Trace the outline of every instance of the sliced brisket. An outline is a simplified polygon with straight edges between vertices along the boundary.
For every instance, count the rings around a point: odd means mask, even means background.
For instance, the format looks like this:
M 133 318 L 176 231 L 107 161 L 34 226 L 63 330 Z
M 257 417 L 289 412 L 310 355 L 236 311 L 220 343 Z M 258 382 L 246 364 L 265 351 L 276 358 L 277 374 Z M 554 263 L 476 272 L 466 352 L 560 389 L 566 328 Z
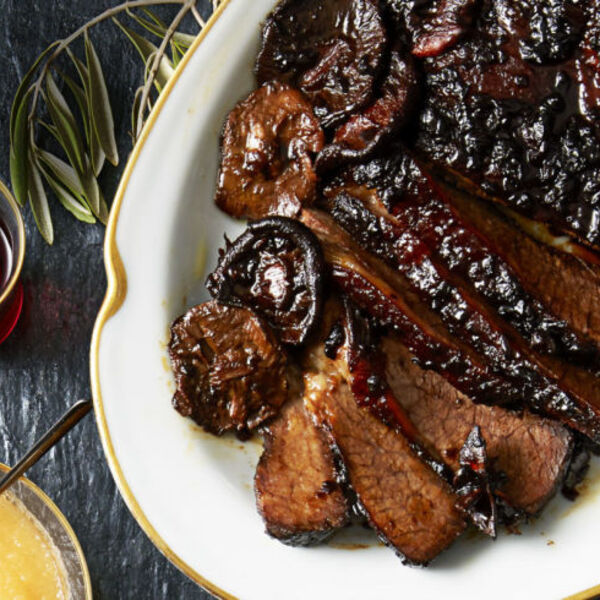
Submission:
M 326 357 L 322 345 L 312 350 L 306 361 L 307 371 L 305 375 L 306 405 L 313 417 L 328 433 L 330 442 L 344 465 L 347 479 L 356 496 L 358 506 L 383 541 L 397 552 L 407 562 L 413 564 L 427 564 L 456 539 L 466 527 L 464 516 L 456 506 L 457 497 L 448 483 L 436 474 L 414 451 L 406 437 L 377 418 L 365 407 L 359 407 L 347 380 L 349 375 L 343 376 L 335 361 Z
M 348 505 L 338 479 L 339 474 L 325 434 L 313 424 L 303 405 L 301 375 L 300 380 L 293 384 L 291 392 L 292 397 L 275 420 L 263 429 L 264 450 L 258 465 L 255 477 L 255 490 L 258 510 L 264 520 L 267 533 L 285 543 L 292 545 L 309 545 L 322 542 L 348 522 Z
M 564 232 L 591 248 L 600 249 L 600 184 L 598 51 L 600 47 L 598 34 L 599 2 L 595 0 L 580 2 L 557 0 L 546 2 L 483 0 L 469 33 L 445 53 L 425 59 L 425 101 L 420 114 L 416 144 L 419 152 L 454 180 L 470 187 L 474 192 L 502 203 L 532 219 L 549 224 L 555 231 Z
M 479 232 L 494 253 L 505 261 L 518 276 L 524 288 L 546 305 L 553 314 L 567 322 L 578 333 L 600 343 L 600 266 L 587 263 L 567 254 L 556 250 L 531 238 L 514 225 L 511 220 L 488 203 L 479 201 L 459 192 L 447 190 L 447 196 L 462 219 Z
M 464 440 L 474 425 L 479 425 L 487 445 L 487 453 L 495 469 L 506 474 L 506 482 L 500 490 L 512 506 L 531 515 L 536 514 L 560 487 L 569 464 L 573 442 L 572 435 L 558 423 L 532 414 L 526 411 L 518 413 L 500 408 L 475 404 L 436 373 L 424 370 L 415 364 L 412 355 L 397 339 L 388 336 L 383 345 L 383 351 L 386 357 L 387 377 L 395 396 L 405 409 L 429 449 L 435 449 L 454 470 L 458 469 L 458 454 Z
M 459 389 L 473 400 L 490 404 L 524 402 L 533 409 L 558 419 L 596 440 L 600 440 L 600 403 L 595 402 L 595 396 L 583 399 L 573 394 L 567 394 L 541 374 L 536 374 L 535 389 L 517 388 L 514 383 L 495 373 L 481 356 L 465 345 L 460 338 L 448 336 L 436 321 L 436 315 L 425 310 L 421 302 L 411 300 L 411 290 L 405 290 L 397 274 L 359 248 L 345 231 L 341 230 L 329 217 L 315 210 L 306 210 L 301 213 L 302 221 L 314 231 L 322 243 L 326 259 L 331 265 L 334 279 L 339 286 L 355 303 L 384 324 L 393 327 L 424 367 L 435 369 Z M 555 374 L 557 379 L 563 375 Z

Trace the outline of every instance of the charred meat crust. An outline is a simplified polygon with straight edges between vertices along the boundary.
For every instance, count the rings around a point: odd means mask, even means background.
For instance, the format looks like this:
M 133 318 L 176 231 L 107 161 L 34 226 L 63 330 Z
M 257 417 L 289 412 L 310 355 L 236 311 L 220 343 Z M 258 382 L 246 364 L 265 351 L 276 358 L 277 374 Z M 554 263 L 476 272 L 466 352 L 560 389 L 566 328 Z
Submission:
M 600 266 L 583 261 L 535 240 L 522 231 L 506 216 L 489 203 L 479 201 L 454 190 L 446 189 L 447 197 L 462 220 L 479 233 L 493 252 L 504 260 L 518 276 L 523 288 L 542 303 L 553 315 L 569 324 L 581 337 L 593 340 L 596 344 L 600 344 Z
M 339 480 L 339 472 L 325 434 L 313 424 L 303 405 L 301 376 L 296 374 L 291 399 L 282 410 L 279 416 L 263 429 L 264 450 L 257 467 L 255 478 L 255 491 L 258 510 L 262 517 L 268 534 L 289 545 L 296 546 L 314 545 L 323 542 L 336 531 L 347 524 L 349 519 L 349 507 Z
M 248 437 L 251 431 L 276 414 L 287 398 L 288 388 L 286 376 L 287 356 L 271 332 L 256 314 L 245 308 L 223 306 L 215 302 L 208 302 L 191 309 L 172 324 L 169 351 L 176 384 L 173 405 L 180 414 L 191 418 L 206 430 L 217 435 L 232 431 L 242 438 Z
M 518 412 L 475 404 L 436 373 L 421 369 L 413 360 L 413 355 L 394 337 L 387 337 L 383 343 L 383 351 L 386 358 L 386 371 L 389 384 L 428 447 L 433 448 L 454 470 L 458 469 L 458 454 L 461 444 L 473 426 L 479 425 L 487 444 L 488 455 L 496 470 L 505 474 L 507 482 L 499 489 L 513 507 L 530 515 L 536 515 L 561 486 L 569 465 L 573 444 L 573 435 L 557 422 L 523 411 Z
M 358 226 L 356 220 L 364 219 L 373 223 L 373 228 L 362 226 L 361 235 L 372 246 L 399 245 L 405 237 L 411 236 L 410 254 L 406 258 L 407 268 L 417 261 L 432 262 L 432 268 L 441 269 L 445 280 L 464 291 L 473 300 L 479 299 L 522 336 L 535 351 L 541 354 L 561 358 L 574 365 L 586 367 L 593 371 L 600 369 L 600 352 L 596 343 L 550 311 L 524 288 L 528 280 L 519 273 L 519 265 L 505 260 L 504 245 L 512 239 L 529 247 L 526 236 L 515 233 L 505 242 L 496 233 L 496 243 L 490 243 L 496 221 L 488 221 L 486 232 L 480 230 L 486 223 L 480 219 L 475 223 L 463 217 L 465 201 L 457 194 L 447 192 L 435 184 L 422 168 L 401 148 L 397 148 L 393 157 L 375 158 L 358 166 L 347 168 L 330 182 L 325 191 L 334 209 L 336 196 L 342 192 L 361 200 L 364 208 L 355 203 L 344 211 L 341 205 L 337 211 L 348 226 Z M 480 202 L 472 203 L 475 216 L 488 210 Z M 508 236 L 508 230 L 500 222 L 499 229 Z M 463 210 L 457 210 L 456 203 L 463 205 Z M 538 272 L 536 281 L 543 276 Z
M 444 169 L 450 180 L 456 181 L 456 174 L 474 184 L 473 191 L 506 205 L 532 219 L 549 224 L 554 231 L 565 233 L 591 248 L 600 249 L 600 189 L 599 114 L 597 108 L 600 86 L 597 67 L 599 4 L 597 0 L 576 3 L 569 0 L 545 2 L 483 0 L 468 35 L 444 54 L 423 61 L 425 73 L 425 98 L 419 120 L 416 147 L 431 162 Z
M 459 389 L 475 401 L 491 404 L 518 404 L 525 402 L 533 410 L 558 419 L 585 434 L 593 440 L 600 440 L 600 407 L 593 403 L 566 394 L 540 375 L 542 385 L 531 394 L 523 394 L 523 389 L 495 373 L 482 357 L 456 337 L 449 337 L 435 325 L 435 314 L 423 310 L 422 305 L 411 305 L 407 303 L 411 293 L 401 288 L 402 284 L 397 275 L 379 260 L 356 248 L 354 241 L 326 215 L 314 210 L 306 210 L 300 215 L 304 223 L 311 227 L 322 243 L 327 262 L 331 265 L 333 279 L 339 287 L 356 304 L 384 325 L 390 327 L 396 331 L 425 368 L 435 369 Z

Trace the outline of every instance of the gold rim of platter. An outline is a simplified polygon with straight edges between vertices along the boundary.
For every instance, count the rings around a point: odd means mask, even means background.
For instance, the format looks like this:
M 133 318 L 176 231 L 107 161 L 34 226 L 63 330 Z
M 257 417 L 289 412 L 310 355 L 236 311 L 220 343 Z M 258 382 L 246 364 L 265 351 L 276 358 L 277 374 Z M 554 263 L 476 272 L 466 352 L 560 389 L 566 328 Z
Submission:
M 19 250 L 14 271 L 7 285 L 3 291 L 0 290 L 0 305 L 9 297 L 16 285 L 20 277 L 24 261 L 26 244 L 26 237 L 24 224 L 20 209 L 14 197 L 6 185 L 0 179 L 0 195 L 4 197 L 15 216 L 19 237 L 18 246 Z
M 96 421 L 107 461 L 124 501 L 140 526 L 156 547 L 178 568 L 188 577 L 214 595 L 223 600 L 238 600 L 234 596 L 221 589 L 197 572 L 174 552 L 157 532 L 144 513 L 131 490 L 116 456 L 108 428 L 103 405 L 99 374 L 99 348 L 103 329 L 107 322 L 119 309 L 125 300 L 127 292 L 127 277 L 116 242 L 116 230 L 122 202 L 132 173 L 149 135 L 176 83 L 190 60 L 231 0 L 222 0 L 219 5 L 177 67 L 173 75 L 160 95 L 146 123 L 127 163 L 112 205 L 106 232 L 104 247 L 104 258 L 107 277 L 107 291 L 96 321 L 92 338 L 90 357 L 91 382 Z

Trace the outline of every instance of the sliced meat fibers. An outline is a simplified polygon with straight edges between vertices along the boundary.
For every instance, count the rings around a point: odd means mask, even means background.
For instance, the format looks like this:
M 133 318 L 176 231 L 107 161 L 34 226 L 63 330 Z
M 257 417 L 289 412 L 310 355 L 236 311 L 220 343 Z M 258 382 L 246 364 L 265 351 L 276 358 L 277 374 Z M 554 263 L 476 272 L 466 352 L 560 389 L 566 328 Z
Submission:
M 473 400 L 490 404 L 525 402 L 535 410 L 556 418 L 587 435 L 593 440 L 600 441 L 600 404 L 569 395 L 541 375 L 537 376 L 533 393 L 520 387 L 490 370 L 487 360 L 464 345 L 459 337 L 449 337 L 436 321 L 436 315 L 425 309 L 422 304 L 411 299 L 411 290 L 406 290 L 397 274 L 356 246 L 353 240 L 324 214 L 314 210 L 305 210 L 301 215 L 302 221 L 320 238 L 327 261 L 332 267 L 333 278 L 341 289 L 358 305 L 381 323 L 394 328 L 407 346 L 426 368 L 435 369 Z
M 537 393 L 559 396 L 563 392 L 584 405 L 600 406 L 600 381 L 596 375 L 600 362 L 597 345 L 581 338 L 564 322 L 550 315 L 540 303 L 527 294 L 510 268 L 486 246 L 484 240 L 460 220 L 445 197 L 430 181 L 410 157 L 399 154 L 390 159 L 376 159 L 346 171 L 346 188 L 334 181 L 326 192 L 330 197 L 326 205 L 333 216 L 366 249 L 403 274 L 424 301 L 439 315 L 452 333 L 464 340 L 489 361 L 495 372 L 501 374 L 523 390 L 525 402 Z M 583 369 L 580 365 L 588 366 L 593 372 Z
M 384 247 L 392 245 L 392 252 L 402 260 L 404 267 L 420 285 L 426 285 L 431 270 L 440 271 L 447 282 L 465 291 L 473 301 L 479 299 L 487 305 L 520 334 L 537 353 L 563 358 L 577 366 L 587 366 L 596 371 L 600 364 L 600 355 L 597 344 L 575 330 L 565 321 L 551 313 L 536 297 L 532 297 L 523 287 L 527 277 L 519 277 L 518 265 L 507 263 L 503 257 L 501 236 L 496 235 L 497 244 L 490 244 L 488 237 L 481 235 L 478 223 L 472 223 L 457 211 L 453 201 L 406 152 L 399 148 L 393 156 L 373 159 L 363 164 L 348 168 L 330 182 L 326 190 L 334 216 L 373 252 L 387 256 L 391 252 Z M 364 208 L 352 204 L 350 200 L 334 202 L 342 192 L 362 201 Z M 420 284 L 418 264 L 429 271 L 422 275 Z M 534 279 L 542 277 L 541 264 Z M 360 221 L 371 222 L 371 228 Z M 488 222 L 488 229 L 494 226 Z
M 458 469 L 459 451 L 464 440 L 474 425 L 479 425 L 487 446 L 487 452 L 494 470 L 505 473 L 506 480 L 499 491 L 514 508 L 531 515 L 536 514 L 561 486 L 570 460 L 573 442 L 572 435 L 558 423 L 526 412 L 518 413 L 495 407 L 476 405 L 434 372 L 424 370 L 414 364 L 412 354 L 396 339 L 389 337 L 383 343 L 388 381 L 397 399 L 402 405 L 430 449 L 434 449 L 454 470 Z
M 532 295 L 540 299 L 558 318 L 568 322 L 571 327 L 581 335 L 593 339 L 596 343 L 600 343 L 600 266 L 592 264 L 587 264 L 576 258 L 537 241 L 525 234 L 506 217 L 488 203 L 478 201 L 459 192 L 448 190 L 447 196 L 462 220 L 478 231 L 495 254 L 501 257 L 517 273 L 524 288 Z
M 550 225 L 553 230 L 565 233 L 591 248 L 600 250 L 600 160 L 598 99 L 600 95 L 598 67 L 600 4 L 597 0 L 537 2 L 529 0 L 482 0 L 468 34 L 446 52 L 424 59 L 425 100 L 420 114 L 416 146 L 423 156 L 477 193 L 502 203 L 530 218 Z
M 332 451 L 323 432 L 313 424 L 303 405 L 301 387 L 292 391 L 293 398 L 285 406 L 280 415 L 263 430 L 264 450 L 258 465 L 255 478 L 255 489 L 258 510 L 264 520 L 267 532 L 284 543 L 292 545 L 308 545 L 322 542 L 348 522 L 348 505 L 340 485 Z
M 464 516 L 455 506 L 457 498 L 450 486 L 417 456 L 404 436 L 381 422 L 366 408 L 359 407 L 346 380 L 339 372 L 334 361 L 325 356 L 320 346 L 312 352 L 306 361 L 308 369 L 305 375 L 306 405 L 313 417 L 328 433 L 330 441 L 344 464 L 348 481 L 357 497 L 358 504 L 381 539 L 403 557 L 406 563 L 426 564 L 454 541 L 466 527 Z

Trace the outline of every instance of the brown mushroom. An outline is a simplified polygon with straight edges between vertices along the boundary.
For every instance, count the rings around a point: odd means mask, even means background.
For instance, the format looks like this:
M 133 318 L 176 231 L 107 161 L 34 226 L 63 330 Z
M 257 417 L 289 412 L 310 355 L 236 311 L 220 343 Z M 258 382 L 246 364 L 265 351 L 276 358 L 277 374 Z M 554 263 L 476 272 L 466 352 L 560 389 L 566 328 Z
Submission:
M 363 111 L 352 116 L 336 130 L 332 142 L 324 147 L 317 157 L 316 166 L 318 172 L 324 172 L 345 163 L 358 161 L 370 155 L 399 128 L 406 124 L 416 106 L 419 95 L 419 85 L 416 65 L 410 54 L 403 52 L 399 44 L 392 50 L 387 75 L 383 81 L 379 97 Z
M 377 0 L 332 0 L 325 2 L 318 0 L 283 0 L 269 16 L 263 28 L 261 49 L 257 59 L 256 74 L 259 83 L 274 80 L 284 81 L 298 88 L 308 97 L 324 128 L 335 126 L 370 102 L 373 95 L 373 86 L 379 70 L 386 43 L 386 35 Z
M 219 301 L 234 306 L 250 306 L 268 322 L 278 334 L 282 342 L 292 345 L 302 344 L 310 336 L 320 317 L 322 308 L 324 262 L 320 245 L 313 233 L 300 223 L 289 218 L 273 217 L 251 223 L 243 234 L 229 246 L 222 256 L 216 269 L 207 279 L 207 287 L 212 296 Z
M 248 309 L 227 306 L 211 301 L 192 308 L 172 324 L 169 351 L 176 382 L 176 390 L 173 400 L 174 407 L 182 416 L 190 417 L 207 431 L 217 435 L 233 430 L 241 439 L 248 437 L 251 431 L 276 414 L 287 398 L 286 355 L 273 334 L 257 315 Z
M 295 216 L 303 205 L 313 202 L 316 192 L 316 177 L 313 167 L 313 155 L 322 149 L 324 137 L 319 122 L 314 115 L 311 107 L 302 94 L 285 84 L 274 82 L 265 85 L 252 93 L 232 110 L 225 124 L 221 145 L 222 160 L 217 182 L 216 203 L 225 212 L 236 218 L 259 218 L 273 214 Z

